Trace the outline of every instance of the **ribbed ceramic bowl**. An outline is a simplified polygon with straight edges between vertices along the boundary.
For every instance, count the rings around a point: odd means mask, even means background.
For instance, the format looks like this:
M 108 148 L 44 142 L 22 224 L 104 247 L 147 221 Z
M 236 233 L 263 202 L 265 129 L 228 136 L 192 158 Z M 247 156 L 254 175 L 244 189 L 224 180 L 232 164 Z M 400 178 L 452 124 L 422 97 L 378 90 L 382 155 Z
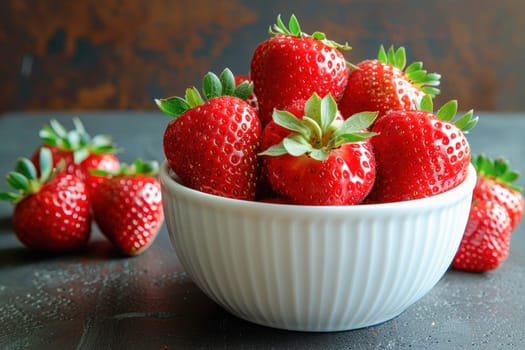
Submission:
M 301 206 L 242 201 L 224 198 L 195 191 L 179 184 L 165 161 L 160 174 L 166 222 L 174 249 L 185 270 L 200 289 L 222 307 L 238 317 L 259 324 L 282 329 L 306 331 L 336 331 L 360 328 L 380 323 L 394 318 L 427 293 L 440 279 L 449 267 L 461 240 L 468 216 L 476 176 L 473 167 L 464 183 L 445 193 L 429 198 L 397 203 L 351 206 Z

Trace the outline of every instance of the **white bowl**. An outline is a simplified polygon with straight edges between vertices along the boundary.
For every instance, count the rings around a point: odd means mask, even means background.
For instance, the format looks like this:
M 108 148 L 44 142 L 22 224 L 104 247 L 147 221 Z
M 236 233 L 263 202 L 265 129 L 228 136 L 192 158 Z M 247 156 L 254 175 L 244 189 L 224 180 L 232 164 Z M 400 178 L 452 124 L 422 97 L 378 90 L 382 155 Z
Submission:
M 423 296 L 437 283 L 447 270 L 459 245 L 467 221 L 476 175 L 472 165 L 466 181 L 450 191 L 428 198 L 396 203 L 349 206 L 301 206 L 242 201 L 202 193 L 179 184 L 176 176 L 164 161 L 160 174 L 165 216 L 172 244 L 181 263 L 196 285 L 207 295 L 226 310 L 240 318 L 259 324 L 282 329 L 306 331 L 339 331 L 371 326 L 394 318 Z

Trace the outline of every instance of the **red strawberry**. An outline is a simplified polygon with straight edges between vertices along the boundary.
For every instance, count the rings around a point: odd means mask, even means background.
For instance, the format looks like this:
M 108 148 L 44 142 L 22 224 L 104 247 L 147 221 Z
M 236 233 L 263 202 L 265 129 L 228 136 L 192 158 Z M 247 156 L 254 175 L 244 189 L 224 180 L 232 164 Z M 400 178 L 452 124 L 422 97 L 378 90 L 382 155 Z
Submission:
M 405 69 L 406 61 L 405 51 L 403 47 L 397 49 L 395 52 L 392 46 L 387 53 L 381 45 L 377 59 L 363 61 L 351 69 L 343 96 L 338 105 L 342 114 L 345 118 L 353 114 L 364 111 L 379 111 L 378 119 L 390 110 L 412 110 L 417 109 L 417 105 L 425 94 L 435 97 L 440 91 L 436 87 L 440 82 L 440 75 L 436 73 L 428 73 L 422 69 L 423 64 L 419 62 L 414 62 Z
M 13 216 L 13 230 L 20 241 L 29 248 L 38 250 L 57 251 L 67 251 L 74 250 L 84 247 L 89 239 L 91 231 L 91 216 L 87 190 L 82 180 L 75 176 L 64 172 L 52 167 L 51 151 L 43 147 L 39 155 L 40 172 L 29 159 L 22 158 L 17 162 L 16 170 L 8 174 L 7 182 L 17 193 L 0 193 L 0 199 L 11 200 L 15 204 Z
M 103 181 L 96 189 L 92 197 L 92 202 L 94 218 L 100 230 L 115 246 L 120 252 L 126 255 L 137 255 L 147 249 L 155 239 L 163 222 L 163 211 L 160 185 L 154 176 L 158 170 L 158 164 L 154 162 L 147 163 L 137 160 L 130 166 L 123 164 L 120 172 L 111 174 L 112 176 Z
M 279 195 L 295 204 L 316 205 L 348 205 L 360 203 L 371 189 L 375 176 L 375 162 L 369 137 L 374 136 L 365 129 L 373 122 L 376 113 L 361 113 L 344 122 L 337 109 L 336 102 L 330 94 L 322 99 L 315 93 L 304 105 L 304 109 L 295 115 L 287 111 L 274 111 L 273 120 L 264 128 L 262 145 L 264 160 L 264 171 L 273 190 Z M 292 110 L 297 108 L 296 103 Z
M 45 147 L 51 150 L 53 157 L 54 166 L 57 166 L 59 162 L 65 161 L 64 171 L 70 174 L 74 174 L 85 182 L 88 188 L 89 193 L 92 193 L 96 187 L 105 177 L 98 175 L 92 175 L 89 169 L 94 169 L 110 171 L 117 171 L 120 167 L 120 163 L 118 159 L 113 153 L 117 151 L 110 137 L 106 135 L 98 135 L 91 137 L 86 131 L 83 125 L 79 119 L 74 118 L 73 122 L 75 126 L 74 130 L 67 130 L 57 121 L 52 119 L 49 125 L 45 125 L 42 129 L 39 134 L 43 144 L 35 152 L 32 159 L 38 169 L 39 156 L 38 156 L 40 148 Z
M 258 167 L 257 153 L 260 141 L 261 127 L 257 112 L 244 99 L 252 93 L 252 86 L 246 82 L 236 87 L 233 74 L 229 69 L 225 69 L 219 77 L 210 72 L 204 77 L 203 90 L 208 100 L 204 101 L 195 87 L 187 89 L 185 99 L 178 97 L 156 100 L 160 109 L 167 114 L 175 117 L 166 128 L 163 141 L 165 155 L 169 165 L 186 186 L 205 192 L 222 196 L 240 199 L 253 200 L 255 195 Z
M 458 185 L 466 178 L 471 157 L 469 145 L 464 133 L 474 127 L 477 122 L 477 118 L 472 118 L 472 110 L 452 122 L 457 110 L 457 101 L 448 101 L 434 116 L 431 100 L 428 96 L 423 99 L 421 106 L 423 110 L 406 111 L 402 110 L 391 111 L 374 123 L 371 131 L 380 134 L 372 139 L 377 166 L 377 175 L 376 182 L 367 200 L 369 202 L 390 202 L 410 200 L 435 195 L 448 190 Z
M 251 75 L 254 85 L 254 93 L 258 99 L 261 122 L 265 124 L 271 120 L 274 107 L 281 110 L 297 99 L 307 99 L 315 92 L 322 96 L 330 93 L 336 100 L 340 99 L 347 82 L 348 70 L 346 61 L 339 49 L 350 49 L 349 45 L 341 45 L 326 39 L 325 34 L 317 31 L 311 35 L 302 32 L 296 17 L 292 15 L 289 21 L 289 29 L 284 25 L 279 15 L 277 22 L 270 31 L 273 36 L 257 46 L 251 61 Z
M 505 208 L 494 201 L 486 200 L 474 200 L 471 209 L 464 235 L 461 243 L 452 263 L 452 266 L 456 269 L 477 272 L 483 272 L 495 269 L 503 263 L 508 255 L 511 232 L 511 220 Z
M 520 222 L 523 216 L 524 206 L 524 199 L 522 193 L 522 189 L 514 184 L 520 174 L 509 169 L 509 163 L 502 158 L 492 160 L 483 155 L 479 155 L 472 161 L 477 171 L 478 176 L 476 185 L 473 194 L 474 200 L 486 200 L 498 203 L 506 209 L 511 219 L 511 231 L 514 231 Z

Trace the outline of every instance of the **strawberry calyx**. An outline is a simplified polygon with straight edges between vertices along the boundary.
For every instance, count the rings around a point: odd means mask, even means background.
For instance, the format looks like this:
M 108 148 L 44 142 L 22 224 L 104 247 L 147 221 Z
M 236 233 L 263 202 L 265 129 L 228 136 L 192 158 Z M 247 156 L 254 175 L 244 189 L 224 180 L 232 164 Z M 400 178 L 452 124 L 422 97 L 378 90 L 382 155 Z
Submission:
M 346 143 L 363 141 L 377 134 L 367 130 L 377 117 L 377 112 L 363 112 L 354 114 L 349 119 L 336 118 L 338 113 L 337 105 L 331 94 L 326 95 L 322 100 L 315 92 L 306 102 L 302 119 L 298 118 L 290 112 L 282 110 L 274 110 L 272 117 L 276 124 L 292 132 L 279 143 L 258 154 L 270 156 L 277 156 L 288 154 L 295 156 L 306 155 L 314 159 L 322 161 L 328 158 L 332 150 L 337 148 Z
M 522 192 L 523 188 L 514 184 L 514 182 L 520 177 L 520 173 L 511 169 L 508 161 L 501 157 L 494 159 L 489 158 L 483 154 L 480 154 L 476 157 L 472 157 L 472 161 L 471 161 L 475 168 L 478 176 L 486 178 L 492 179 L 513 190 L 520 192 Z
M 121 163 L 119 170 L 115 171 L 111 171 L 99 169 L 90 169 L 90 174 L 100 176 L 110 176 L 114 177 L 119 176 L 126 176 L 141 175 L 154 176 L 158 174 L 159 169 L 159 165 L 157 161 L 145 161 L 139 158 L 138 158 L 130 164 L 125 163 Z
M 214 72 L 209 72 L 203 77 L 202 89 L 205 99 L 204 99 L 196 87 L 191 87 L 186 89 L 184 98 L 176 96 L 154 100 L 161 111 L 170 116 L 177 118 L 188 110 L 197 106 L 204 104 L 205 100 L 209 100 L 216 97 L 225 96 L 234 96 L 246 101 L 250 96 L 253 90 L 253 83 L 245 80 L 236 86 L 234 75 L 230 69 L 225 68 L 218 77 Z
M 475 127 L 479 121 L 479 117 L 473 115 L 473 108 L 460 116 L 456 117 L 458 108 L 458 104 L 457 100 L 450 100 L 440 107 L 435 114 L 436 118 L 442 121 L 446 121 L 454 123 L 463 133 L 467 133 Z M 430 113 L 434 113 L 433 101 L 430 95 L 425 95 L 419 103 L 419 110 L 425 111 Z
M 382 63 L 390 65 L 404 72 L 409 81 L 416 87 L 424 93 L 433 97 L 437 96 L 440 92 L 439 88 L 436 87 L 440 85 L 441 74 L 436 73 L 428 73 L 427 70 L 423 69 L 423 63 L 420 61 L 413 62 L 407 66 L 405 47 L 399 47 L 396 51 L 392 45 L 387 52 L 382 44 L 377 54 L 377 60 Z M 350 63 L 347 64 L 353 69 L 358 69 L 358 67 Z
M 109 135 L 96 135 L 92 137 L 88 134 L 84 126 L 79 118 L 73 118 L 74 130 L 68 130 L 55 119 L 51 119 L 49 125 L 44 125 L 42 129 L 39 131 L 39 135 L 44 145 L 56 147 L 63 150 L 73 152 L 73 156 L 75 164 L 79 164 L 91 154 L 95 154 L 116 153 L 118 150 Z
M 19 158 L 15 167 L 15 170 L 8 173 L 6 177 L 6 184 L 17 192 L 0 192 L 0 200 L 10 201 L 16 204 L 25 198 L 40 191 L 43 185 L 52 179 L 58 172 L 62 170 L 64 163 L 60 162 L 57 167 L 53 167 L 52 155 L 50 150 L 46 147 L 42 147 L 39 153 L 40 175 L 32 161 L 24 157 Z
M 310 37 L 314 39 L 322 42 L 329 47 L 336 49 L 345 50 L 352 50 L 348 43 L 342 44 L 336 42 L 331 40 L 327 39 L 325 33 L 317 31 L 311 34 L 309 34 L 302 32 L 300 25 L 295 15 L 291 15 L 287 27 L 283 22 L 279 13 L 275 24 L 269 27 L 269 35 L 275 35 L 280 34 L 298 37 L 299 38 Z

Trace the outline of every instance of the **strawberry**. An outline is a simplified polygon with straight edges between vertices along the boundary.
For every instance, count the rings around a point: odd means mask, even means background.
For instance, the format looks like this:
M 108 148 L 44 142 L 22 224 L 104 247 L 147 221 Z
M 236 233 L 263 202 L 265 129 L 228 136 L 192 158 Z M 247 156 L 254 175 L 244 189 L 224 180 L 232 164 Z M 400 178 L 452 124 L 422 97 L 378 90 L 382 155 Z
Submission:
M 205 77 L 203 83 L 203 91 L 207 99 L 205 102 L 195 87 L 187 89 L 185 99 L 178 97 L 155 100 L 162 111 L 175 118 L 166 127 L 163 140 L 164 151 L 168 164 L 186 186 L 201 191 L 221 196 L 240 199 L 254 200 L 258 169 L 257 153 L 260 141 L 261 125 L 256 111 L 244 100 L 251 94 L 253 86 L 246 82 L 236 86 L 233 73 L 226 68 L 219 77 L 210 72 Z
M 511 220 L 506 209 L 495 201 L 474 199 L 471 208 L 465 232 L 457 252 L 452 263 L 452 267 L 456 269 L 474 272 L 482 272 L 496 269 L 504 262 L 508 255 L 511 232 Z
M 266 125 L 272 118 L 273 108 L 283 109 L 296 99 L 307 99 L 315 92 L 322 97 L 330 93 L 335 100 L 339 100 L 342 96 L 348 77 L 348 69 L 346 61 L 340 50 L 347 50 L 351 48 L 347 45 L 341 45 L 327 39 L 324 33 L 316 32 L 311 35 L 302 32 L 295 15 L 290 16 L 288 29 L 278 15 L 277 24 L 270 28 L 271 37 L 258 45 L 255 50 L 251 62 L 251 78 L 254 84 L 254 93 L 258 100 L 261 122 Z
M 298 104 L 294 103 L 289 111 L 274 111 L 272 121 L 268 123 L 263 132 L 262 149 L 266 150 L 260 153 L 264 158 L 264 172 L 273 190 L 284 199 L 297 204 L 314 205 L 348 205 L 360 203 L 369 192 L 374 182 L 375 174 L 375 161 L 372 150 L 370 138 L 373 134 L 365 131 L 375 118 L 376 113 L 366 113 L 356 114 L 345 122 L 337 109 L 336 101 L 330 94 L 321 99 L 315 92 L 303 105 L 303 109 L 298 109 Z M 294 111 L 295 115 L 289 112 Z
M 96 189 L 92 196 L 92 203 L 94 219 L 103 235 L 107 237 L 123 255 L 137 255 L 146 250 L 154 241 L 164 220 L 160 184 L 154 176 L 158 171 L 158 164 L 154 162 L 144 162 L 137 160 L 131 165 L 123 164 L 118 172 L 112 172 L 110 177 L 104 180 Z M 97 174 L 106 175 L 104 171 L 93 171 Z
M 414 62 L 405 69 L 406 61 L 405 49 L 401 47 L 396 50 L 392 47 L 387 51 L 381 45 L 377 59 L 365 60 L 352 67 L 344 93 L 339 103 L 339 107 L 342 114 L 345 118 L 353 114 L 364 111 L 379 111 L 378 119 L 390 110 L 412 110 L 417 109 L 418 104 L 424 95 L 436 96 L 440 92 L 438 88 L 441 76 L 436 73 L 428 73 L 423 68 L 422 62 Z
M 9 200 L 13 202 L 15 206 L 12 220 L 14 232 L 18 238 L 26 247 L 37 250 L 54 251 L 69 251 L 83 248 L 88 242 L 91 231 L 91 215 L 87 189 L 83 181 L 76 176 L 52 167 L 53 160 L 50 149 L 42 148 L 39 154 L 40 172 L 28 158 L 20 158 L 17 163 L 15 171 L 9 173 L 7 177 L 7 183 L 18 192 L 12 193 L 6 192 L 0 193 L 0 199 Z
M 457 111 L 457 101 L 449 101 L 433 115 L 431 97 L 425 96 L 420 104 L 421 110 L 394 110 L 389 112 L 373 124 L 371 131 L 380 134 L 372 139 L 377 166 L 377 175 L 376 182 L 366 202 L 374 203 L 403 201 L 432 196 L 446 191 L 460 184 L 467 176 L 471 156 L 469 144 L 464 134 L 476 125 L 478 118 L 473 118 L 472 110 L 453 121 Z
M 42 141 L 42 145 L 34 152 L 32 159 L 38 169 L 39 155 L 39 150 L 43 147 L 49 148 L 53 154 L 54 167 L 61 161 L 65 161 L 64 172 L 75 175 L 86 182 L 89 193 L 92 193 L 96 187 L 105 177 L 98 175 L 91 175 L 89 169 L 95 169 L 113 171 L 118 170 L 120 166 L 120 162 L 114 154 L 117 150 L 110 137 L 106 135 L 98 135 L 91 137 L 86 131 L 82 123 L 77 117 L 72 120 L 76 129 L 67 131 L 58 121 L 53 119 L 39 131 L 39 135 Z
M 474 200 L 486 200 L 495 202 L 503 206 L 507 211 L 511 220 L 511 231 L 514 231 L 520 222 L 523 216 L 524 206 L 524 199 L 522 193 L 522 189 L 513 183 L 519 178 L 519 173 L 509 169 L 509 162 L 502 158 L 498 158 L 493 160 L 481 154 L 472 160 L 477 172 L 478 178 L 473 194 Z

